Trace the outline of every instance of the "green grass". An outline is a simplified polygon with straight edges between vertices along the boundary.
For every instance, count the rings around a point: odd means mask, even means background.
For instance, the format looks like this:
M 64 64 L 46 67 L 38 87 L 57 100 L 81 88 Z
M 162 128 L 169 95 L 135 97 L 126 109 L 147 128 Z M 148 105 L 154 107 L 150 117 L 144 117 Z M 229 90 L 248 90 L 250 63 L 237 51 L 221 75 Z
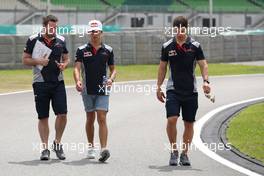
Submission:
M 0 93 L 7 92 L 17 91 L 31 89 L 32 75 L 32 70 L 0 70 Z M 116 81 L 142 80 L 151 79 L 156 79 L 157 75 L 158 65 L 130 65 L 128 66 L 117 66 L 118 75 Z M 209 76 L 218 75 L 228 75 L 249 74 L 264 73 L 264 66 L 248 66 L 242 65 L 220 64 L 209 64 Z M 64 76 L 66 85 L 73 85 L 74 83 L 72 69 L 71 67 L 64 72 Z M 201 71 L 197 67 L 196 71 L 196 75 L 199 76 Z
M 229 127 L 227 131 L 227 137 L 229 142 L 239 150 L 244 153 L 254 158 L 255 158 L 264 163 L 264 150 L 263 152 L 264 146 L 264 103 L 260 103 L 249 107 L 244 110 L 231 120 Z

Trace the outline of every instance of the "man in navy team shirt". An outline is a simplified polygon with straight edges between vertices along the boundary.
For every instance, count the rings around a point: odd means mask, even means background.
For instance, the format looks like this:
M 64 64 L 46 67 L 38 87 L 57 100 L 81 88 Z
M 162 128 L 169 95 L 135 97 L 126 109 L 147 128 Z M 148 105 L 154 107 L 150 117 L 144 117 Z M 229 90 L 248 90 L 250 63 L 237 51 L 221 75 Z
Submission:
M 26 44 L 23 55 L 22 60 L 24 64 L 29 66 L 33 66 L 33 87 L 35 98 L 35 104 L 39 119 L 38 128 L 40 136 L 42 142 L 43 150 L 40 157 L 41 160 L 50 160 L 50 152 L 48 148 L 49 128 L 48 120 L 49 114 L 50 102 L 52 103 L 52 107 L 54 112 L 56 116 L 55 128 L 56 132 L 52 147 L 54 151 L 59 159 L 64 160 L 65 156 L 61 142 L 61 139 L 66 125 L 67 119 L 67 106 L 66 93 L 65 86 L 62 73 L 68 65 L 69 61 L 68 51 L 66 47 L 65 38 L 62 36 L 56 34 L 57 24 L 58 20 L 54 15 L 49 15 L 43 18 L 43 31 L 39 34 L 37 34 L 30 36 Z M 52 50 L 52 51 L 48 58 L 44 56 L 43 58 L 36 58 L 32 59 L 32 55 L 36 42 L 40 42 L 44 45 Z
M 208 77 L 208 66 L 203 53 L 200 43 L 191 38 L 187 33 L 188 23 L 187 18 L 180 16 L 173 21 L 173 26 L 177 33 L 175 37 L 163 44 L 162 49 L 158 75 L 157 88 L 157 96 L 158 100 L 164 103 L 165 96 L 161 89 L 162 84 L 165 78 L 168 64 L 169 62 L 169 78 L 167 83 L 166 94 L 167 129 L 167 133 L 171 146 L 171 154 L 169 164 L 172 165 L 178 165 L 178 156 L 179 154 L 176 142 L 177 131 L 176 124 L 181 112 L 184 123 L 183 146 L 183 150 L 180 156 L 180 165 L 188 166 L 191 165 L 187 153 L 192 140 L 194 131 L 193 129 L 193 125 L 195 121 L 196 112 L 198 108 L 198 97 L 195 73 L 196 62 L 200 67 L 201 72 L 203 79 L 203 90 L 206 94 L 210 93 L 210 89 Z
M 107 91 L 107 87 L 110 87 L 115 79 L 116 73 L 114 62 L 114 56 L 112 47 L 102 43 L 102 36 L 103 34 L 101 21 L 93 20 L 89 22 L 89 31 L 88 29 L 90 40 L 88 43 L 81 46 L 77 49 L 76 56 L 74 72 L 74 78 L 76 83 L 76 87 L 77 91 L 81 92 L 87 118 L 86 125 L 86 131 L 88 142 L 90 146 L 88 152 L 87 158 L 94 159 L 96 154 L 96 150 L 94 147 L 94 123 L 96 115 L 99 126 L 99 136 L 100 140 L 101 150 L 99 161 L 104 162 L 110 157 L 110 153 L 107 147 L 107 140 L 108 132 L 106 120 L 106 116 L 109 108 L 109 95 Z M 111 71 L 108 75 L 108 68 Z

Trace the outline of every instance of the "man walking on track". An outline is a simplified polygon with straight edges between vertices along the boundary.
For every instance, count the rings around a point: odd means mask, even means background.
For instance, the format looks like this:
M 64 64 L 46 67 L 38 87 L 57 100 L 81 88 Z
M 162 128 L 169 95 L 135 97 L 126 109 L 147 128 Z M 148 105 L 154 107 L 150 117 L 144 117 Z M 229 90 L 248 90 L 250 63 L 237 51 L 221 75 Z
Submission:
M 157 87 L 157 96 L 158 100 L 164 103 L 165 96 L 161 88 L 166 75 L 167 67 L 169 62 L 169 77 L 166 89 L 166 103 L 167 125 L 167 133 L 171 147 L 171 154 L 169 162 L 169 165 L 178 165 L 178 160 L 179 154 L 176 142 L 177 130 L 176 126 L 178 118 L 180 115 L 180 110 L 184 123 L 184 128 L 182 152 L 180 156 L 179 164 L 185 166 L 190 166 L 191 164 L 187 154 L 190 145 L 192 140 L 194 131 L 193 126 L 198 106 L 198 96 L 196 84 L 195 70 L 196 62 L 199 65 L 203 79 L 203 90 L 206 94 L 210 93 L 210 89 L 208 77 L 208 66 L 203 53 L 200 43 L 191 38 L 187 33 L 188 22 L 186 18 L 182 16 L 174 18 L 173 27 L 176 31 L 176 36 L 163 44 L 162 48 L 161 57 L 158 74 Z
M 65 86 L 62 73 L 65 69 L 69 63 L 68 50 L 67 50 L 64 37 L 56 34 L 56 31 L 58 19 L 54 15 L 49 15 L 43 18 L 43 31 L 39 34 L 34 35 L 30 36 L 26 44 L 22 60 L 24 64 L 29 66 L 33 66 L 33 72 L 34 76 L 33 81 L 33 87 L 35 98 L 35 104 L 39 119 L 38 128 L 40 136 L 42 142 L 43 150 L 40 157 L 41 160 L 50 160 L 50 152 L 48 148 L 49 128 L 48 119 L 49 115 L 50 101 L 52 102 L 52 107 L 54 112 L 56 116 L 55 128 L 56 132 L 55 137 L 52 148 L 56 155 L 60 160 L 64 160 L 65 156 L 61 142 L 61 139 L 66 125 L 67 119 L 66 117 L 67 113 L 67 106 L 66 93 Z M 50 51 L 49 57 L 46 53 L 45 55 L 39 58 L 31 58 L 36 49 L 36 45 L 40 45 Z
M 88 29 L 90 40 L 87 44 L 81 46 L 77 49 L 76 56 L 74 72 L 74 78 L 76 83 L 76 87 L 77 91 L 81 92 L 85 110 L 87 118 L 86 125 L 86 131 L 88 142 L 91 147 L 89 148 L 87 158 L 91 159 L 95 159 L 96 152 L 94 146 L 94 124 L 95 118 L 97 115 L 97 121 L 99 125 L 99 134 L 101 149 L 99 161 L 104 162 L 110 157 L 110 153 L 107 148 L 107 142 L 108 130 L 107 126 L 106 117 L 109 107 L 109 94 L 108 89 L 112 84 L 115 78 L 116 74 L 114 63 L 114 56 L 112 47 L 102 43 L 102 36 L 103 34 L 101 21 L 93 20 L 89 22 L 89 29 Z M 108 76 L 108 67 L 110 71 L 109 78 Z

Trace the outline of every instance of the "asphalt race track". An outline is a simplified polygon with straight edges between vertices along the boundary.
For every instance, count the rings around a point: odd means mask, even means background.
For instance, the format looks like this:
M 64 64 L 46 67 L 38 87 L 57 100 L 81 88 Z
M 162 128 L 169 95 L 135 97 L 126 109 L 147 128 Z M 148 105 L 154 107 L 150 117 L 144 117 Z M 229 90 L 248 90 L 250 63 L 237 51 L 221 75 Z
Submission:
M 63 176 L 74 176 L 89 175 L 93 176 L 106 175 L 110 176 L 114 175 L 123 176 L 159 175 L 210 176 L 237 176 L 242 174 L 227 167 L 208 157 L 198 150 L 199 149 L 190 151 L 191 167 L 176 167 L 168 166 L 169 152 L 166 148 L 168 144 L 166 133 L 166 121 L 164 105 L 158 102 L 154 91 L 150 95 L 140 92 L 129 93 L 121 92 L 112 94 L 110 102 L 110 111 L 108 115 L 109 139 L 109 148 L 111 152 L 111 157 L 106 164 L 97 163 L 97 160 L 89 160 L 85 158 L 86 153 L 73 147 L 77 145 L 81 146 L 86 143 L 86 138 L 84 126 L 86 119 L 82 103 L 81 97 L 74 88 L 67 88 L 68 100 L 68 123 L 63 138 L 63 142 L 69 146 L 65 150 L 67 159 L 63 161 L 58 161 L 52 151 L 50 161 L 39 161 L 40 152 L 36 150 L 36 144 L 40 141 L 37 129 L 37 119 L 35 110 L 33 93 L 29 92 L 14 94 L 0 95 L 0 116 L 1 120 L 0 127 L 0 176 L 13 176 L 17 175 L 22 176 L 46 176 L 50 175 Z M 259 75 L 249 75 L 218 77 L 211 77 L 210 81 L 212 85 L 213 93 L 216 97 L 216 103 L 212 104 L 202 93 L 199 94 L 199 108 L 197 116 L 197 120 L 210 111 L 220 106 L 243 100 L 264 96 L 264 75 Z M 50 141 L 54 140 L 54 116 L 51 110 L 50 115 Z M 118 84 L 119 86 L 127 84 L 132 85 L 155 85 L 156 81 L 143 81 Z M 178 128 L 178 139 L 181 138 L 183 131 L 183 123 L 179 119 Z M 98 127 L 96 124 L 96 142 L 99 142 L 98 135 Z M 201 86 L 202 80 L 198 79 L 199 92 L 201 92 Z

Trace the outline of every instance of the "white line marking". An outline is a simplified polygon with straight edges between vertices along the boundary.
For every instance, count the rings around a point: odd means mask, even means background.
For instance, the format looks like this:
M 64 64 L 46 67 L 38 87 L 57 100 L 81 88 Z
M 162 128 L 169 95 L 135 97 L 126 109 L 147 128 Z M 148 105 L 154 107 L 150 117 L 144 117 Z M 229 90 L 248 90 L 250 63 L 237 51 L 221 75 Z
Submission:
M 157 80 L 136 80 L 134 81 L 130 81 L 116 82 L 113 84 L 128 84 L 135 83 L 148 82 L 152 82 Z M 34 91 L 32 90 L 23 90 L 25 91 L 20 91 L 5 93 L 1 93 L 0 96 L 10 95 L 19 94 L 26 93 L 30 93 Z M 69 85 L 71 86 L 66 86 L 66 89 L 76 88 L 75 87 L 74 85 Z
M 7 93 L 1 93 L 0 96 L 9 95 L 19 94 L 32 92 L 32 90 L 25 90 L 23 91 L 19 91 Z
M 254 101 L 264 99 L 264 97 L 259 97 L 261 98 L 256 98 L 243 101 L 241 101 L 226 105 L 219 107 L 211 111 L 205 115 L 199 120 L 196 122 L 194 128 L 195 128 L 195 132 L 193 142 L 196 147 L 202 152 L 214 160 L 230 168 L 247 175 L 254 176 L 261 176 L 261 175 L 236 164 L 220 156 L 205 146 L 200 137 L 202 128 L 203 128 L 204 124 L 216 114 L 230 107 Z
M 212 76 L 209 78 L 221 78 L 238 77 L 245 77 L 243 76 L 249 77 L 260 76 L 264 76 L 264 74 L 244 74 L 240 75 L 226 75 Z M 155 79 L 151 80 L 141 80 L 127 81 L 119 82 L 115 82 L 115 84 L 126 84 L 133 83 L 148 82 L 152 82 L 157 80 Z M 34 90 L 23 90 L 25 91 L 20 91 L 4 93 L 0 93 L 0 96 L 11 95 L 25 93 L 29 93 L 33 91 Z M 76 87 L 72 85 L 70 86 L 66 86 L 67 90 L 68 88 L 72 88 Z M 200 77 L 196 77 L 199 79 L 201 79 L 201 76 L 198 76 Z

